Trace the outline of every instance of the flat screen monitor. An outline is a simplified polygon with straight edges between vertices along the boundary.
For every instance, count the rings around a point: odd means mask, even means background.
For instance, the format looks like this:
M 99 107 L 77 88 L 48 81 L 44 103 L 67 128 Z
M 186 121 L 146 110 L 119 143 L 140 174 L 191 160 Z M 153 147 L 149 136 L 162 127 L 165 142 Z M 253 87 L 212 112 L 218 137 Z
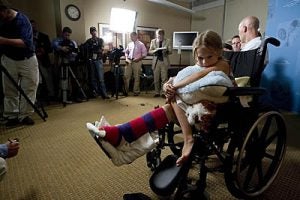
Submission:
M 198 32 L 194 31 L 190 31 L 188 32 L 173 32 L 173 48 L 176 49 L 188 50 L 192 50 L 192 47 L 194 39 L 198 36 Z

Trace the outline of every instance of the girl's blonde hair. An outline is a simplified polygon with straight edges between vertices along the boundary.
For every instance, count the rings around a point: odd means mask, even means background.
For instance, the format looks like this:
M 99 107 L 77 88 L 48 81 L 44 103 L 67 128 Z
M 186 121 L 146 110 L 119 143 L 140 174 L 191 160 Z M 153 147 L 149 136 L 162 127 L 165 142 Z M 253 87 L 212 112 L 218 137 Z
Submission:
M 198 48 L 203 47 L 203 46 L 212 50 L 216 52 L 218 56 L 222 57 L 223 47 L 222 39 L 221 38 L 218 33 L 215 32 L 211 30 L 205 30 L 207 31 L 203 32 L 196 37 L 193 42 L 193 56 L 195 60 L 197 58 L 196 51 Z

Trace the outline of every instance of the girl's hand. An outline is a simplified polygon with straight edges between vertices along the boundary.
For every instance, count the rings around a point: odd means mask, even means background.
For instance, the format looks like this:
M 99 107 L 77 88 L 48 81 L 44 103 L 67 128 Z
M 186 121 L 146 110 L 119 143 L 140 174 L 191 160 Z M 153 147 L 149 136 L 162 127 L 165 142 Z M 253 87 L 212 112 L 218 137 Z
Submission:
M 166 83 L 165 88 L 165 94 L 168 102 L 170 102 L 175 96 L 176 92 L 176 88 L 171 84 L 170 83 Z

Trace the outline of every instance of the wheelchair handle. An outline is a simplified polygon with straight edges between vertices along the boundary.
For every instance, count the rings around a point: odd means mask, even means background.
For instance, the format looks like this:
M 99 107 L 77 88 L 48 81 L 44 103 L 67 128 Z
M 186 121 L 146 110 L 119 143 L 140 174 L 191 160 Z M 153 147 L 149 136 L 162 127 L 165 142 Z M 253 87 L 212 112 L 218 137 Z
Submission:
M 265 39 L 264 40 L 264 46 L 268 44 L 269 43 L 277 47 L 280 46 L 280 41 L 277 39 L 273 37 L 269 37 Z

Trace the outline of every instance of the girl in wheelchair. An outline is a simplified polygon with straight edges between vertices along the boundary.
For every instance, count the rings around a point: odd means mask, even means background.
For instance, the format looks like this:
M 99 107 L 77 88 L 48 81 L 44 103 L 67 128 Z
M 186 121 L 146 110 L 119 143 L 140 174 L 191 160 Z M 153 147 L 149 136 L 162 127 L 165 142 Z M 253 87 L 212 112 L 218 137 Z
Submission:
M 213 85 L 224 86 L 229 87 L 233 86 L 233 81 L 229 78 L 231 73 L 229 65 L 222 57 L 223 44 L 220 36 L 215 31 L 207 30 L 199 35 L 194 41 L 193 46 L 193 55 L 196 62 L 194 66 L 189 66 L 180 71 L 175 78 L 170 78 L 168 82 L 164 84 L 164 88 L 167 99 L 167 104 L 131 121 L 127 123 L 115 126 L 111 126 L 103 119 L 99 122 L 91 123 L 87 123 L 87 127 L 89 131 L 99 145 L 110 158 L 115 165 L 119 166 L 125 164 L 129 164 L 155 147 L 157 141 L 148 133 L 164 127 L 171 122 L 179 123 L 184 137 L 184 144 L 181 157 L 178 158 L 177 165 L 180 165 L 187 160 L 191 152 L 194 142 L 192 134 L 192 126 L 197 122 L 199 130 L 206 130 L 215 112 L 216 107 L 214 103 L 222 103 L 227 100 L 222 96 L 225 90 L 221 90 L 211 87 L 207 90 L 202 86 Z

